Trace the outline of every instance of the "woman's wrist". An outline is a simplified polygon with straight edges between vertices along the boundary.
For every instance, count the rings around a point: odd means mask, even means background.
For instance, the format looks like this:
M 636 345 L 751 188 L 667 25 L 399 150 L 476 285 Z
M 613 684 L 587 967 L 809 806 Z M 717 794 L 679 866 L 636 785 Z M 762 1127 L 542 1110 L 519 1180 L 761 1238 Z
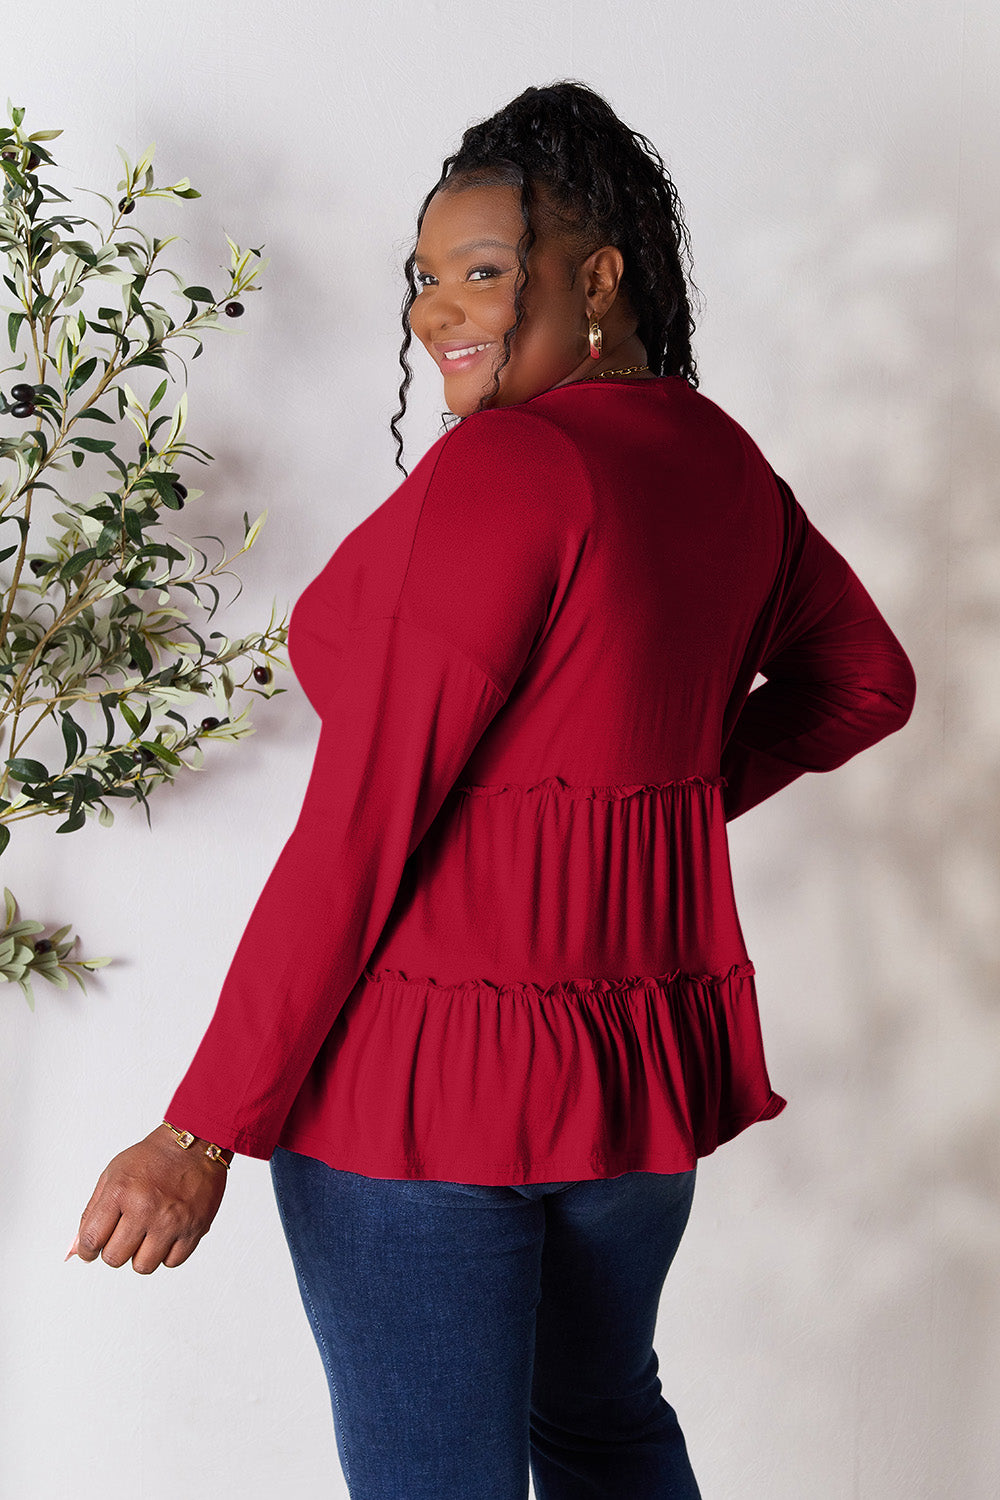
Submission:
M 164 1119 L 160 1124 L 167 1129 L 181 1148 L 186 1150 L 196 1147 L 211 1160 L 221 1163 L 227 1170 L 235 1153 L 231 1148 L 224 1148 L 203 1138 L 195 1136 L 192 1132 L 180 1129 Z

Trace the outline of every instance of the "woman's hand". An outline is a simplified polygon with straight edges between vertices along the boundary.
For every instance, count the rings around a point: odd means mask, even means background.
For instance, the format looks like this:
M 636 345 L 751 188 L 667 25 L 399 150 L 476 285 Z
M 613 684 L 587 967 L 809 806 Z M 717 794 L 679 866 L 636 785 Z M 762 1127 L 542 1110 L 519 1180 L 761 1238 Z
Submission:
M 184 1150 L 162 1124 L 144 1139 L 116 1155 L 102 1173 L 80 1221 L 76 1241 L 70 1251 L 89 1263 L 100 1255 L 106 1264 L 118 1268 L 131 1258 L 134 1271 L 148 1275 L 161 1264 L 171 1269 L 183 1263 L 208 1231 L 221 1202 L 228 1177 L 226 1166 L 205 1156 L 202 1142 Z

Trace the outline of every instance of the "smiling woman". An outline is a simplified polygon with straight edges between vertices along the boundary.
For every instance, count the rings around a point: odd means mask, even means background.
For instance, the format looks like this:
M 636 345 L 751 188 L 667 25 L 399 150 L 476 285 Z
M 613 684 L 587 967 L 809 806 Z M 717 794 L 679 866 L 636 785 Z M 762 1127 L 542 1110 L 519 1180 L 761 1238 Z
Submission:
M 677 194 L 654 147 L 622 123 L 606 103 L 583 86 L 566 83 L 547 91 L 529 89 L 491 120 L 469 129 L 418 212 L 418 241 L 405 267 L 410 287 L 404 310 L 402 406 L 390 423 L 398 445 L 396 464 L 403 470 L 398 424 L 412 372 L 405 357 L 412 332 L 443 371 L 449 414 L 463 419 L 474 411 L 520 403 L 547 389 L 609 375 L 642 380 L 675 373 L 697 388 L 698 380 L 690 345 L 693 324 L 688 301 L 690 246 Z M 561 87 L 569 107 L 566 119 L 554 120 L 549 101 Z
M 437 1500 L 524 1500 L 531 1469 L 537 1500 L 699 1498 L 684 1433 L 661 1388 L 652 1340 L 663 1283 L 688 1219 L 699 1160 L 786 1107 L 766 1068 L 752 961 L 740 929 L 726 825 L 805 773 L 829 771 L 906 723 L 915 693 L 907 655 L 849 564 L 819 532 L 745 429 L 697 389 L 676 196 L 650 151 L 586 86 L 565 82 L 526 92 L 466 136 L 421 210 L 403 323 L 434 359 L 456 420 L 394 492 L 346 537 L 294 604 L 287 637 L 291 663 L 321 723 L 302 811 L 254 907 L 197 1053 L 164 1112 L 180 1133 L 268 1161 L 296 1279 L 328 1381 L 339 1452 L 352 1496 Z M 212 1221 L 227 1170 L 162 1131 L 110 1163 L 82 1220 L 81 1255 L 145 1271 L 182 1264 Z
M 636 333 L 637 321 L 621 283 L 625 258 L 615 245 L 600 246 L 575 266 L 567 236 L 558 231 L 553 213 L 538 210 L 539 231 L 525 259 L 527 280 L 523 275 L 517 247 L 522 235 L 520 194 L 513 185 L 468 185 L 459 172 L 431 198 L 422 216 L 419 243 L 414 254 L 419 290 L 408 315 L 413 332 L 442 367 L 450 410 L 461 417 L 489 406 L 514 405 L 546 390 L 628 365 L 646 365 L 646 351 Z M 590 357 L 589 325 L 593 319 L 601 325 L 604 348 L 598 363 Z M 520 312 L 520 325 L 512 342 L 505 337 Z M 493 260 L 483 263 L 483 251 L 492 251 Z M 472 350 L 456 360 L 451 353 Z

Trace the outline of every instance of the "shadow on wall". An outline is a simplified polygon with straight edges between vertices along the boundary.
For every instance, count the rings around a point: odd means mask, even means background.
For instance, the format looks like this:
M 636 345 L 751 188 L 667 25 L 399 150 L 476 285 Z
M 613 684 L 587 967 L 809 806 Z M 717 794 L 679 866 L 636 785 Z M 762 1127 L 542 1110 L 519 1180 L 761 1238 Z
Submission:
M 785 1130 L 772 1229 L 802 1247 L 792 1268 L 812 1314 L 818 1286 L 831 1288 L 829 1322 L 808 1331 L 835 1349 L 846 1333 L 866 1355 L 858 1380 L 861 1430 L 867 1400 L 898 1422 L 894 1442 L 915 1443 L 921 1496 L 994 1493 L 996 1459 L 982 1439 L 994 1426 L 1000 1234 L 1000 1011 L 997 1000 L 1000 965 L 1000 756 L 1000 505 L 1000 213 L 975 156 L 990 134 L 970 117 L 961 158 L 965 177 L 954 200 L 952 160 L 941 163 L 939 184 L 915 174 L 927 165 L 916 145 L 887 172 L 876 161 L 851 160 L 817 192 L 814 217 L 761 221 L 727 250 L 735 286 L 750 288 L 746 358 L 767 347 L 776 355 L 768 370 L 725 368 L 726 389 L 751 390 L 765 379 L 781 437 L 781 459 L 760 439 L 815 523 L 852 562 L 913 661 L 918 682 L 915 712 L 904 730 L 828 777 L 804 777 L 768 817 L 781 831 L 780 847 L 756 847 L 750 821 L 731 825 L 735 864 L 754 865 L 754 879 L 736 878 L 758 920 L 777 932 L 776 979 L 783 984 L 785 944 L 811 951 L 780 1024 L 797 1035 L 793 1077 L 772 1077 L 821 1129 Z M 787 1281 L 765 1293 L 769 1318 L 796 1340 Z M 759 963 L 765 1041 L 773 980 Z M 918 1414 L 940 1425 L 940 1437 L 917 1431 Z M 869 1452 L 892 1448 L 872 1431 Z M 845 1330 L 843 1297 L 857 1321 Z M 912 1352 L 924 1367 L 917 1392 Z M 823 1240 L 832 1220 L 845 1232 Z

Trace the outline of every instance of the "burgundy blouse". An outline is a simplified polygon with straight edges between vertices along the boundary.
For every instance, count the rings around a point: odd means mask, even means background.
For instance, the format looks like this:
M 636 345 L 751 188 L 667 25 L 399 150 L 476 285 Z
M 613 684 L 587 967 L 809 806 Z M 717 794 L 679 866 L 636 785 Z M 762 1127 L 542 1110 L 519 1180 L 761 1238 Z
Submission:
M 735 903 L 725 825 L 806 772 L 829 771 L 906 724 L 915 698 L 914 671 L 900 643 L 843 556 L 821 535 L 741 425 L 681 378 L 611 379 L 552 388 L 516 405 L 476 412 L 439 437 L 393 494 L 347 536 L 297 600 L 289 621 L 288 657 L 322 724 L 300 815 L 252 911 L 201 1044 L 165 1112 L 171 1123 L 249 1156 L 268 1159 L 276 1144 L 366 1176 L 512 1184 L 679 1171 L 787 1103 L 769 1084 L 753 975 Z

